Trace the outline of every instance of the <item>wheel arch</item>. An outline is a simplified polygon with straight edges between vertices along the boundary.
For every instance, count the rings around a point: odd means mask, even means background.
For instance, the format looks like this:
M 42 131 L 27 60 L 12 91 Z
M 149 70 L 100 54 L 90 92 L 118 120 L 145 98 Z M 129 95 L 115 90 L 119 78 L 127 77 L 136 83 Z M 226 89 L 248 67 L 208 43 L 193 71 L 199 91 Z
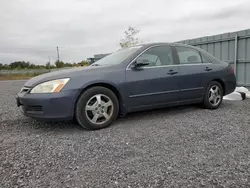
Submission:
M 225 84 L 223 80 L 218 78 L 219 79 L 214 79 L 210 81 L 211 84 L 212 81 L 216 81 L 220 83 L 222 87 L 223 91 L 223 97 L 225 95 L 225 91 L 226 87 L 225 89 Z
M 123 112 L 123 102 L 124 100 L 120 92 L 117 87 L 110 83 L 102 82 L 95 82 L 97 83 L 92 83 L 82 88 L 78 94 L 75 101 L 74 108 L 75 109 L 76 105 L 78 100 L 83 93 L 90 88 L 99 86 L 104 87 L 112 91 L 116 96 L 118 100 L 119 104 L 119 114 L 122 110 Z M 75 112 L 75 111 L 74 109 L 74 114 Z

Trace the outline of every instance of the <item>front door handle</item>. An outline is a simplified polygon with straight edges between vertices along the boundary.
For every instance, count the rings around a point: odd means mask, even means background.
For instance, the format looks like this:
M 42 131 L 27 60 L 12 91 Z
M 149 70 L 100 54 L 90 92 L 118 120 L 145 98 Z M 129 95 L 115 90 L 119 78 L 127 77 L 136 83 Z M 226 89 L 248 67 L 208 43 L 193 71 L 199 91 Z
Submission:
M 177 72 L 172 70 L 168 70 L 170 71 L 166 74 L 173 75 L 179 73 Z
M 208 67 L 207 67 L 206 66 L 205 71 L 211 71 L 213 69 Z

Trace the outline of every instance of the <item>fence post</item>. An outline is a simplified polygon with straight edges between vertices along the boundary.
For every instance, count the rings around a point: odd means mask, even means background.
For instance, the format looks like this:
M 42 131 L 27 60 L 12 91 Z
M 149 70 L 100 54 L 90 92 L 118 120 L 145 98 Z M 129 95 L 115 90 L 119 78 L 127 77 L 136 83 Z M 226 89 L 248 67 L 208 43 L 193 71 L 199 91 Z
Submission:
M 235 48 L 234 63 L 234 68 L 235 74 L 237 77 L 237 61 L 238 47 L 238 36 L 239 35 L 235 34 Z

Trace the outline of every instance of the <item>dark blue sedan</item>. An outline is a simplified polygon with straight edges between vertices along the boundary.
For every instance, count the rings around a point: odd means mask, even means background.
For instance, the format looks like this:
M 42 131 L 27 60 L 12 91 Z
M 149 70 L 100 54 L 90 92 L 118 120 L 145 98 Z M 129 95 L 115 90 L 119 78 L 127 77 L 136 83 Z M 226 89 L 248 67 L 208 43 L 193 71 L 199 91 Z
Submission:
M 109 126 L 119 115 L 123 116 L 129 112 L 154 109 L 158 108 L 195 103 L 202 103 L 205 108 L 212 109 L 218 108 L 223 100 L 223 96 L 234 91 L 236 84 L 236 79 L 232 67 L 228 64 L 217 59 L 208 53 L 198 48 L 181 44 L 156 43 L 144 45 L 136 46 L 120 50 L 109 55 L 89 66 L 85 68 L 75 68 L 44 74 L 33 78 L 27 81 L 17 96 L 17 104 L 25 115 L 32 118 L 44 120 L 65 120 L 76 119 L 81 126 L 88 129 L 99 129 Z

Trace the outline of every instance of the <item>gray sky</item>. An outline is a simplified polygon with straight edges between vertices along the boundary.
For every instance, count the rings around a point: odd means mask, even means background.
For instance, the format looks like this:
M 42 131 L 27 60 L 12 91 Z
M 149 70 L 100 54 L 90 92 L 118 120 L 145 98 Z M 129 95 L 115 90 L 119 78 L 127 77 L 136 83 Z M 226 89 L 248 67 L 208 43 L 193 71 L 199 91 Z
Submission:
M 192 38 L 246 29 L 250 28 L 250 0 L 140 0 L 34 0 L 0 0 L 0 63 L 9 63 L 18 60 L 22 60 L 29 61 L 36 64 L 46 64 L 49 55 L 54 63 L 56 56 L 56 46 L 59 46 L 61 59 L 66 62 L 77 62 L 92 56 L 97 53 L 108 53 L 119 49 L 119 42 L 124 36 L 124 31 L 130 26 L 134 27 L 140 30 L 139 38 L 145 43 L 152 42 L 172 42 Z

